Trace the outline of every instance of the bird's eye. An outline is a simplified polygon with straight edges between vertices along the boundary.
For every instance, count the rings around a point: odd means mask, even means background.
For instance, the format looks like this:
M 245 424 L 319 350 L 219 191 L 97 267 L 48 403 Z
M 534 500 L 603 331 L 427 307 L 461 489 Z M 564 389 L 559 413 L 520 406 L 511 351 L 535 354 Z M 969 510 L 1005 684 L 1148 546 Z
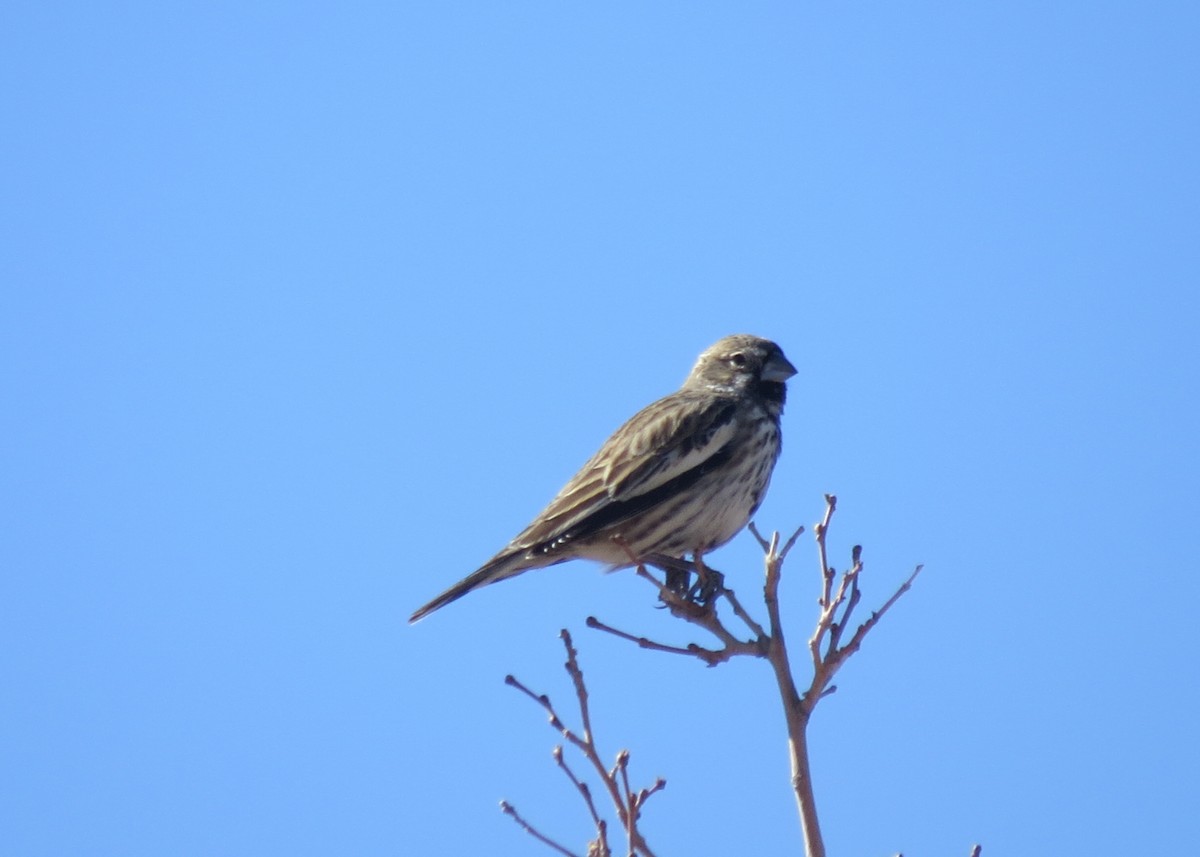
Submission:
M 736 352 L 730 355 L 729 360 L 732 365 L 739 368 L 743 368 L 747 362 L 745 355 L 741 352 Z

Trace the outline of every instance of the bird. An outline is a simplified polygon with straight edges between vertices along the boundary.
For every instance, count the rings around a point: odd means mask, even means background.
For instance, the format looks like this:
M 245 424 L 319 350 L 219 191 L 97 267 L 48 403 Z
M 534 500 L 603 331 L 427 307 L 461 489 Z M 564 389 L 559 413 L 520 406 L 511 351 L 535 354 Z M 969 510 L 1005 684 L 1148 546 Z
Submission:
M 786 381 L 797 373 L 776 343 L 753 335 L 739 334 L 724 337 L 702 352 L 680 389 L 646 406 L 619 428 L 566 484 L 537 517 L 492 559 L 415 611 L 409 620 L 411 624 L 474 590 L 533 569 L 579 559 L 598 561 L 613 570 L 658 556 L 682 559 L 688 554 L 696 558 L 730 541 L 747 523 L 762 503 L 781 448 L 781 418 L 786 397 Z

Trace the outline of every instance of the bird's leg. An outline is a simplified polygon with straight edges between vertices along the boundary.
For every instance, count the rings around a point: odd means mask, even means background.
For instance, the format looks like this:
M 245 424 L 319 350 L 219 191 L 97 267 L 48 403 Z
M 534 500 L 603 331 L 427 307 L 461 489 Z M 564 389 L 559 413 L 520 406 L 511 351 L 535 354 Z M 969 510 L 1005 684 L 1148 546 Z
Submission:
M 691 575 L 688 569 L 680 567 L 673 567 L 665 569 L 665 585 L 669 590 L 678 595 L 686 598 L 690 590 L 690 579 Z
M 706 606 L 724 590 L 722 573 L 705 565 L 701 552 L 694 552 L 693 557 L 693 565 L 697 573 L 697 581 L 687 592 L 686 599 L 695 603 Z
M 671 592 L 684 600 L 690 600 L 689 594 L 692 587 L 690 574 L 694 567 L 692 563 L 681 557 L 677 557 L 661 554 L 654 554 L 643 557 L 643 562 L 663 570 L 665 574 L 664 587 Z

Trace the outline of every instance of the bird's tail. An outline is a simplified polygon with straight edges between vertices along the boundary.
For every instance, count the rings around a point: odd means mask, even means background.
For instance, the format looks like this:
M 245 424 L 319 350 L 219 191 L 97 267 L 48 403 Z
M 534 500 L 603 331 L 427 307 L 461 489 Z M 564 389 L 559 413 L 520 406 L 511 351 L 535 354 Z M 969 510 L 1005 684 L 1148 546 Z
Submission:
M 449 588 L 415 611 L 409 619 L 409 623 L 415 623 L 436 610 L 483 586 L 517 575 L 531 567 L 523 551 L 501 553 L 477 570 Z

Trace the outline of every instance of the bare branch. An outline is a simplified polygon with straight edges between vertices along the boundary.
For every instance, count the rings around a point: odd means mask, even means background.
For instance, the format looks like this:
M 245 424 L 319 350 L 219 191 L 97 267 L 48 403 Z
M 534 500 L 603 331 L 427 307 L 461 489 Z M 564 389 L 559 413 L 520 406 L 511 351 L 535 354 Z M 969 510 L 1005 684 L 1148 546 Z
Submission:
M 514 807 L 506 801 L 501 800 L 500 805 L 501 811 L 512 818 L 526 832 L 535 838 L 566 857 L 580 857 L 580 856 L 547 837 L 522 818 Z
M 648 789 L 644 788 L 640 790 L 636 797 L 636 802 L 639 809 L 644 805 L 649 797 L 654 794 L 666 788 L 666 780 L 660 777 L 653 786 Z
M 521 692 L 548 712 L 550 725 L 558 731 L 568 743 L 575 747 L 600 777 L 628 839 L 629 855 L 655 856 L 637 827 L 643 797 L 663 788 L 666 782 L 660 778 L 652 789 L 635 793 L 628 782 L 629 752 L 621 749 L 612 770 L 607 769 L 600 757 L 592 726 L 588 692 L 570 633 L 565 629 L 560 633 L 567 655 L 565 666 L 574 686 L 582 725 L 582 736 L 566 727 L 547 695 L 535 693 L 510 674 L 504 681 Z M 607 839 L 607 825 L 597 811 L 590 788 L 567 766 L 561 745 L 553 749 L 556 763 L 572 783 L 583 799 L 597 831 L 597 839 L 589 845 L 588 857 L 606 857 L 611 854 Z M 547 838 L 518 816 L 506 802 L 501 808 L 515 818 L 530 833 L 565 854 L 571 853 Z
M 586 621 L 587 627 L 605 632 L 634 643 L 642 649 L 699 658 L 709 666 L 714 666 L 739 654 L 756 654 L 756 652 L 742 650 L 740 645 L 736 648 L 727 647 L 720 650 L 707 649 L 696 644 L 690 644 L 685 648 L 656 642 L 644 637 L 638 637 L 610 626 L 589 615 Z
M 779 552 L 780 559 L 784 561 L 799 538 L 799 536 L 805 532 L 805 526 L 799 526 L 788 539 L 784 546 L 783 550 Z
M 818 549 L 818 559 L 822 575 L 823 585 L 822 595 L 819 602 L 822 607 L 828 607 L 834 575 L 834 570 L 829 566 L 827 557 L 826 538 L 832 516 L 836 508 L 837 499 L 835 495 L 825 494 L 826 508 L 823 520 L 815 526 L 815 533 Z
M 505 684 L 514 687 L 543 707 L 549 713 L 549 722 L 552 728 L 561 731 L 567 731 L 556 713 L 548 696 L 536 694 L 525 686 L 517 679 L 511 673 L 505 677 Z
M 767 636 L 765 631 L 747 612 L 742 606 L 732 589 L 723 588 L 721 594 L 729 603 L 735 615 L 742 620 L 755 635 L 758 640 L 762 640 Z
M 765 575 L 763 593 L 769 627 L 765 629 L 751 617 L 731 590 L 716 586 L 711 599 L 693 597 L 694 592 L 708 592 L 714 578 L 704 579 L 710 573 L 699 556 L 690 563 L 678 557 L 636 557 L 626 545 L 626 551 L 640 578 L 652 583 L 670 614 L 713 635 L 724 645 L 717 650 L 692 643 L 686 646 L 669 645 L 613 628 L 591 616 L 587 626 L 609 633 L 645 649 L 699 658 L 711 667 L 743 654 L 767 658 L 775 674 L 788 728 L 793 783 L 808 857 L 824 857 L 825 850 L 817 816 L 807 749 L 807 725 L 818 702 L 838 689 L 831 681 L 842 664 L 860 648 L 865 637 L 894 603 L 910 588 L 920 570 L 920 565 L 888 601 L 855 629 L 848 642 L 843 643 L 851 618 L 861 599 L 860 579 L 863 569 L 861 545 L 852 547 L 850 569 L 840 574 L 829 562 L 828 538 L 837 503 L 836 495 L 826 494 L 823 518 L 814 527 L 820 577 L 817 621 L 806 645 L 812 674 L 802 694 L 798 688 L 786 645 L 779 596 L 784 561 L 805 529 L 801 526 L 781 545 L 781 534 L 773 532 L 768 540 L 752 522 L 748 527 L 764 551 Z M 647 564 L 665 570 L 669 578 L 696 570 L 701 581 L 685 595 L 647 571 Z M 718 615 L 715 604 L 724 596 L 735 616 L 755 635 L 753 640 L 743 640 L 731 632 Z M 626 787 L 626 805 L 632 809 L 638 804 Z
M 590 715 L 588 711 L 588 697 L 582 674 L 577 662 L 577 654 L 568 630 L 564 629 L 559 633 L 567 652 L 568 658 L 565 667 L 575 685 L 584 728 L 584 739 L 577 742 L 573 741 L 596 770 L 609 793 L 614 807 L 623 826 L 628 828 L 630 823 L 630 814 L 613 778 L 609 773 L 601 760 L 595 744 L 590 724 Z M 564 733 L 570 741 L 571 735 Z
M 844 652 L 847 657 L 857 651 L 866 635 L 878 622 L 889 609 L 898 601 L 901 596 L 910 590 L 913 583 L 925 566 L 918 564 L 908 578 L 884 604 L 879 610 L 873 612 L 869 619 L 859 627 L 850 642 L 839 652 Z
M 587 784 L 579 779 L 566 763 L 561 745 L 556 745 L 553 752 L 556 763 L 580 793 L 584 801 L 598 833 L 598 842 L 606 852 L 609 850 L 606 838 L 606 823 L 600 816 L 595 806 L 590 789 Z
M 568 657 L 565 667 L 574 684 L 579 705 L 584 733 L 584 741 L 593 745 L 593 739 L 587 690 L 583 679 L 583 675 L 577 661 L 577 652 L 573 646 L 572 638 L 567 630 L 560 630 L 560 637 L 563 641 Z
M 628 766 L 629 754 L 627 750 L 621 750 L 618 754 L 614 769 L 610 772 L 610 776 L 619 775 L 619 779 L 622 795 L 629 809 L 630 821 L 626 826 L 629 855 L 635 854 L 636 823 L 639 815 L 635 800 L 635 795 L 630 786 L 628 776 Z
M 771 631 L 768 659 L 775 673 L 788 731 L 793 790 L 797 801 L 807 857 L 826 857 L 816 809 L 807 744 L 807 724 L 812 710 L 798 694 L 784 637 L 778 594 L 778 589 L 782 574 L 783 557 L 778 551 L 779 533 L 774 531 L 764 560 L 765 570 L 764 598 L 770 619 Z M 795 534 L 785 547 L 790 548 L 796 538 Z
M 761 657 L 765 654 L 764 635 L 759 633 L 757 639 L 749 641 L 740 639 L 724 625 L 715 609 L 715 600 L 706 605 L 700 605 L 683 597 L 647 570 L 645 563 L 637 563 L 636 573 L 639 578 L 648 581 L 657 589 L 660 599 L 671 615 L 702 628 L 720 640 L 724 645 L 722 649 L 716 650 L 693 644 L 683 648 L 655 642 L 643 637 L 619 631 L 606 624 L 589 618 L 588 626 L 608 632 L 635 643 L 643 648 L 677 654 L 688 654 L 699 658 L 712 666 L 740 655 Z M 746 614 L 743 620 L 753 628 L 759 627 Z M 717 598 L 727 595 L 728 591 L 721 587 L 717 593 Z M 653 564 L 658 564 L 661 558 L 656 557 Z M 735 613 L 742 607 L 738 604 Z
M 748 529 L 759 543 L 764 553 L 768 551 L 770 547 L 769 541 L 761 535 L 754 521 L 750 521 L 748 524 Z

